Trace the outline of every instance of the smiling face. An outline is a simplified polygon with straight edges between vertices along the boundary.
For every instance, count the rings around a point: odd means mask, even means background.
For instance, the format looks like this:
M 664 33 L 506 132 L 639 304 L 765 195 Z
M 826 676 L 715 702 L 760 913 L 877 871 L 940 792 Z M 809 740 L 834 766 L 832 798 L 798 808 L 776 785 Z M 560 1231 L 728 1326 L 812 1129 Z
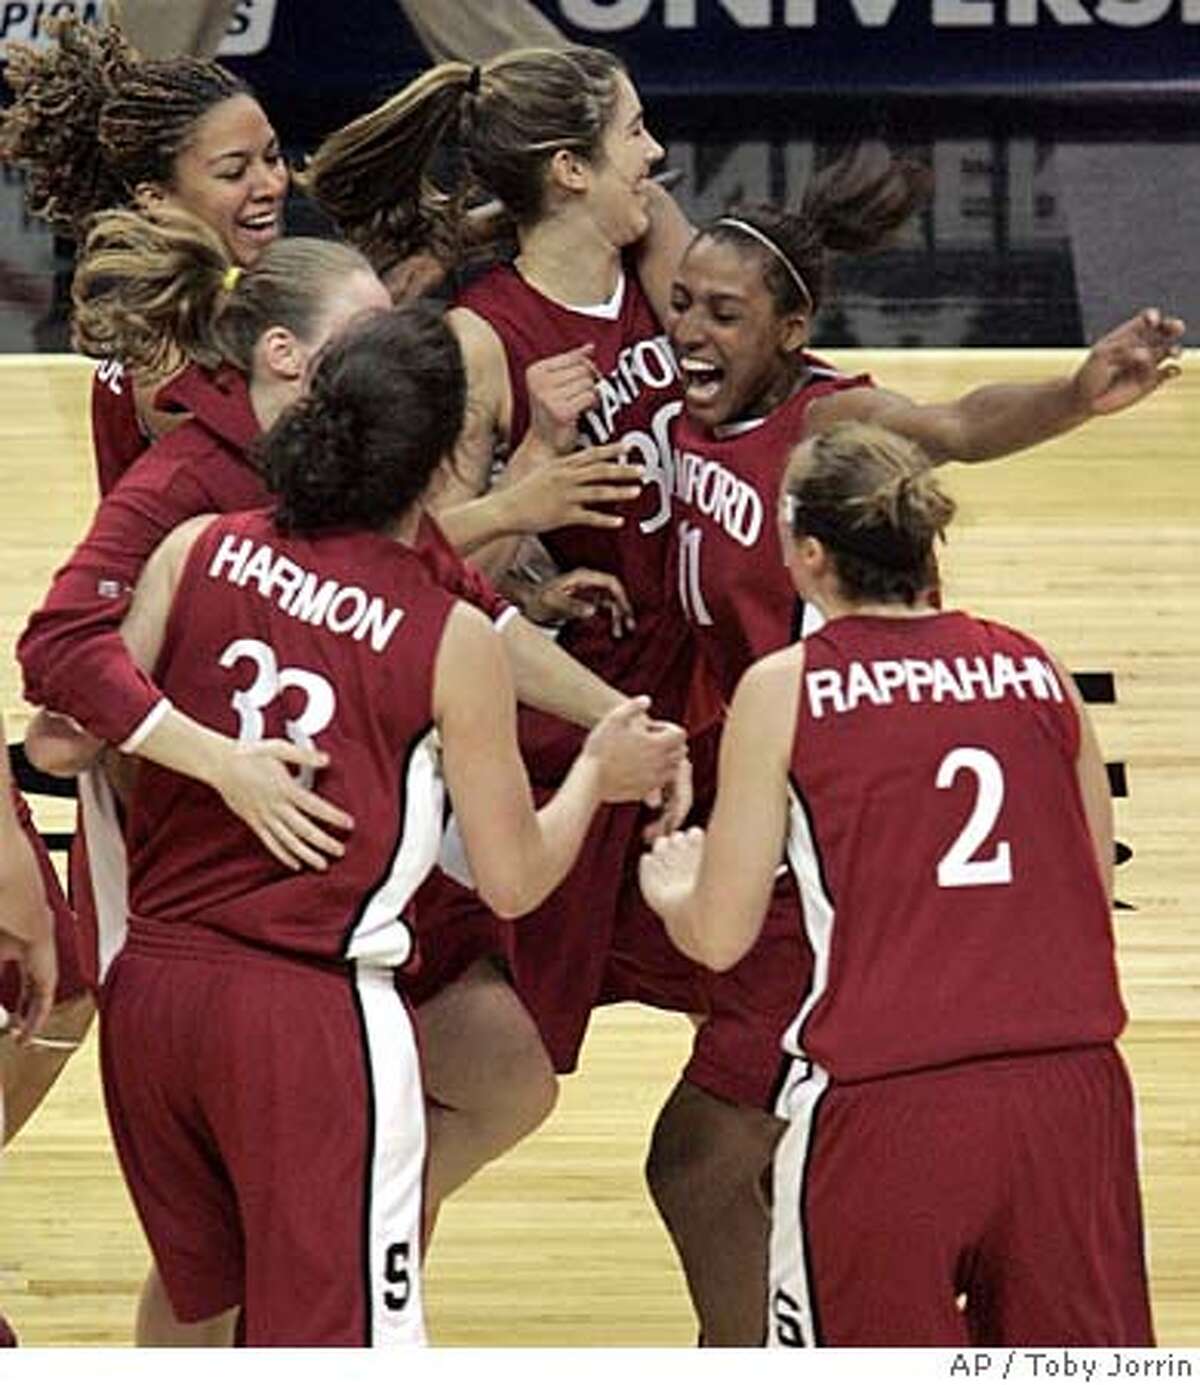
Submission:
M 215 105 L 197 122 L 192 138 L 175 160 L 171 186 L 154 190 L 158 200 L 199 217 L 223 238 L 234 260 L 243 267 L 251 266 L 282 232 L 282 212 L 290 178 L 274 131 L 257 101 L 241 93 Z
M 807 338 L 807 317 L 799 310 L 780 314 L 763 276 L 761 252 L 751 245 L 744 246 L 701 233 L 688 249 L 673 283 L 666 324 L 683 378 L 685 406 L 690 417 L 708 428 L 768 414 L 788 397 L 803 368 L 801 350 Z
M 605 130 L 596 159 L 588 167 L 590 178 L 588 197 L 594 218 L 612 244 L 619 247 L 632 244 L 644 235 L 649 225 L 646 188 L 651 170 L 663 158 L 664 150 L 646 127 L 640 99 L 634 86 L 622 72 L 613 74 L 618 96 L 612 116 Z

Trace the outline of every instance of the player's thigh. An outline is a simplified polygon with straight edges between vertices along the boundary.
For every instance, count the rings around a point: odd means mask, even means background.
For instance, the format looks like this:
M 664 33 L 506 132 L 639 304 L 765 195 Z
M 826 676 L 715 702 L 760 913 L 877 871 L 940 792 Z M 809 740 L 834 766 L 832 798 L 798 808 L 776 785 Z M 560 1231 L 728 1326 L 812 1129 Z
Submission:
M 419 1007 L 416 1013 L 428 1097 L 452 1109 L 478 1108 L 482 1104 L 505 1102 L 514 1091 L 548 1092 L 552 1100 L 555 1084 L 554 1073 L 534 1021 L 511 985 L 492 962 L 481 959 Z

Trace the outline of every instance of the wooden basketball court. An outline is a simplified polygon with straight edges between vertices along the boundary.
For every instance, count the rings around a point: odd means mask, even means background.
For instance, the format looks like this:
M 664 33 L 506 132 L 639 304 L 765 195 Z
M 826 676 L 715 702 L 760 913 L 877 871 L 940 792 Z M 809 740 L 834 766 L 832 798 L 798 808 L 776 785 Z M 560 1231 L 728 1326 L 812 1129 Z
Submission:
M 1042 638 L 1074 672 L 1110 675 L 1116 700 L 1092 708 L 1103 748 L 1128 792 L 1116 804 L 1118 836 L 1134 854 L 1117 872 L 1117 929 L 1130 1023 L 1124 1046 L 1140 1094 L 1144 1183 L 1156 1320 L 1161 1345 L 1200 1347 L 1200 859 L 1192 841 L 1200 818 L 1200 443 L 1200 375 L 1193 372 L 1134 410 L 1005 462 L 945 473 L 962 509 L 945 562 L 947 601 L 1014 623 Z M 689 1345 L 695 1329 L 671 1248 L 641 1185 L 640 1166 L 654 1112 L 673 1082 L 690 1042 L 687 1021 L 629 1006 L 598 1016 L 578 1075 L 565 1081 L 559 1108 L 543 1131 L 479 1178 L 445 1208 L 428 1267 L 426 1296 L 434 1341 L 470 1345 Z M 8 1153 L 0 1176 L 0 1304 L 27 1345 L 128 1344 L 147 1253 L 112 1156 L 99 1093 L 94 1037 L 72 1061 L 50 1098 Z M 11 357 L 0 360 L 0 697 L 11 736 L 23 727 L 12 643 L 55 568 L 85 527 L 94 499 L 86 414 L 88 364 L 65 358 Z M 840 352 L 838 362 L 921 399 L 948 398 L 982 381 L 1035 378 L 1074 367 L 1082 352 L 955 351 L 907 353 Z M 43 829 L 68 825 L 71 813 L 60 804 L 34 802 Z

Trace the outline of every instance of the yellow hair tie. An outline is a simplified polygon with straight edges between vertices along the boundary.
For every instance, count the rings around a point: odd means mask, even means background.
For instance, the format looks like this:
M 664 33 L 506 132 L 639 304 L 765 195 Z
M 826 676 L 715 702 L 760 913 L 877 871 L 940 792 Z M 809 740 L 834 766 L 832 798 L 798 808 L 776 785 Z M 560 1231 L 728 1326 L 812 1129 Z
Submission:
M 230 265 L 224 273 L 222 281 L 222 287 L 226 293 L 232 293 L 236 286 L 242 274 L 242 270 L 240 266 L 234 265 Z

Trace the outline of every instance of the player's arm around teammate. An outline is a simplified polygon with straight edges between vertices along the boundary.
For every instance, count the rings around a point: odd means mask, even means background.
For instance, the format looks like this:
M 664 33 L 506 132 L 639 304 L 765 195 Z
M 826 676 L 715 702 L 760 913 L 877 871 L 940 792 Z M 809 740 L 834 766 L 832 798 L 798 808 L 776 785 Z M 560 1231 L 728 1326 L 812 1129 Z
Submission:
M 441 735 L 446 778 L 478 889 L 493 910 L 508 918 L 530 912 L 567 873 L 596 807 L 603 803 L 637 801 L 673 783 L 687 754 L 683 729 L 647 717 L 649 698 L 626 699 L 606 714 L 592 730 L 561 788 L 544 807 L 536 811 L 516 741 L 515 692 L 500 637 L 482 615 L 459 601 L 452 612 L 438 653 L 434 682 L 434 713 Z M 132 655 L 143 668 L 153 668 L 160 650 L 170 606 L 191 547 L 213 520 L 203 515 L 180 526 L 159 547 L 143 571 L 121 631 Z M 160 721 L 141 744 L 162 764 L 178 756 L 187 762 L 168 766 L 193 775 L 205 745 L 224 740 L 167 703 Z M 411 543 L 416 534 L 420 506 L 414 506 L 397 541 Z M 310 751 L 301 763 L 317 767 L 327 762 L 320 752 Z M 340 844 L 332 842 L 333 855 L 341 855 Z

